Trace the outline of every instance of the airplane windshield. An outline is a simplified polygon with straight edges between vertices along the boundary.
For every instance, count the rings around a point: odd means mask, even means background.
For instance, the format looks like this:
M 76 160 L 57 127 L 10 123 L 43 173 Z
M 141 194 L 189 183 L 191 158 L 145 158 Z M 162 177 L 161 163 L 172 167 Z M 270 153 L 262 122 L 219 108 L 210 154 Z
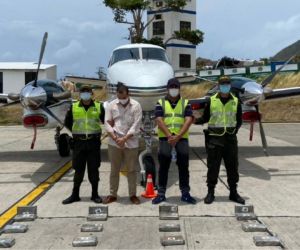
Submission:
M 148 60 L 148 59 L 155 60 L 163 61 L 169 63 L 165 51 L 163 49 L 153 48 L 142 48 L 142 51 L 143 59 Z
M 59 93 L 64 91 L 62 87 L 58 85 L 53 81 L 47 80 L 38 80 L 37 82 L 37 86 L 38 86 L 43 87 L 47 94 L 50 93 L 55 93 L 53 92 Z
M 138 48 L 131 48 L 129 49 L 121 49 L 114 51 L 111 60 L 110 65 L 114 65 L 113 64 L 118 62 L 121 61 L 135 59 L 133 60 L 138 60 L 139 58 L 139 52 Z
M 56 82 L 49 80 L 38 80 L 37 82 L 37 86 L 42 87 L 45 91 L 47 95 L 47 100 L 46 104 L 47 106 L 52 105 L 58 102 L 59 101 L 54 98 L 53 97 L 53 93 L 61 93 L 64 91 L 62 87 L 56 84 Z

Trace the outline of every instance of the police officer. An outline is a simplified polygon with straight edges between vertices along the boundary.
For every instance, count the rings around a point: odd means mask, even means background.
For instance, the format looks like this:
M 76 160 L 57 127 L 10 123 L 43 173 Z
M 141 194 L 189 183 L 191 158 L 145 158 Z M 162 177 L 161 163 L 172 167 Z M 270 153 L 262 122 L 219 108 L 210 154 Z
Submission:
M 72 162 L 75 173 L 73 182 L 74 182 L 73 190 L 71 196 L 61 202 L 64 204 L 69 204 L 75 202 L 80 201 L 79 193 L 80 187 L 84 177 L 85 169 L 87 163 L 88 177 L 92 187 L 92 191 L 91 200 L 97 203 L 101 203 L 102 201 L 98 194 L 99 170 L 101 160 L 100 149 L 101 144 L 100 140 L 101 134 L 101 130 L 100 121 L 104 122 L 104 110 L 103 105 L 98 102 L 92 100 L 92 88 L 88 85 L 83 85 L 80 89 L 80 100 L 73 104 L 69 111 L 67 113 L 65 119 L 65 126 L 72 131 L 73 141 L 74 139 Z
M 175 148 L 177 155 L 177 163 L 179 174 L 179 185 L 182 195 L 181 200 L 188 203 L 195 204 L 196 200 L 190 195 L 189 176 L 189 153 L 188 132 L 193 120 L 193 116 L 191 107 L 187 100 L 186 100 L 180 96 L 180 82 L 175 78 L 168 80 L 167 87 L 168 93 L 166 97 L 159 100 L 156 106 L 155 114 L 158 127 L 159 145 L 158 159 L 159 161 L 159 183 L 158 196 L 152 200 L 152 204 L 157 204 L 166 200 L 165 194 L 167 185 L 168 173 L 171 161 L 171 153 Z
M 237 184 L 239 180 L 238 165 L 238 156 L 237 133 L 242 124 L 242 110 L 240 100 L 230 92 L 231 88 L 231 79 L 227 76 L 222 76 L 218 82 L 218 86 L 219 92 L 209 98 L 210 100 L 204 110 L 203 116 L 197 119 L 195 123 L 198 124 L 203 124 L 208 122 L 208 129 L 206 138 L 207 154 L 207 168 L 208 166 L 207 179 L 208 193 L 204 200 L 205 204 L 210 204 L 215 200 L 214 190 L 217 183 L 221 162 L 223 158 L 227 174 L 227 180 L 230 190 L 229 199 L 238 203 L 245 204 L 245 200 L 237 193 Z

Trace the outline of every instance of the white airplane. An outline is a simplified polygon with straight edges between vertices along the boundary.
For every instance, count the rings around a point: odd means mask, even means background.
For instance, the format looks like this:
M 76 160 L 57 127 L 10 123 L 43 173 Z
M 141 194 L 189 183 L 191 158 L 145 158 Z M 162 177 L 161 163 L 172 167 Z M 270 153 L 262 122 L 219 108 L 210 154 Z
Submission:
M 165 50 L 158 46 L 147 44 L 131 44 L 119 47 L 113 50 L 108 67 L 107 78 L 107 87 L 109 94 L 109 100 L 104 105 L 115 98 L 116 88 L 117 83 L 121 82 L 129 87 L 130 96 L 140 102 L 143 110 L 143 116 L 141 134 L 145 141 L 146 149 L 140 154 L 139 159 L 142 177 L 142 184 L 145 185 L 147 173 L 151 173 L 155 177 L 155 166 L 151 151 L 154 138 L 154 130 L 155 126 L 154 117 L 154 108 L 157 101 L 167 93 L 166 85 L 168 80 L 174 77 L 174 72 L 168 60 Z M 66 91 L 54 81 L 48 80 L 40 80 L 36 77 L 35 81 L 30 82 L 23 88 L 19 94 L 0 94 L 0 96 L 14 102 L 6 104 L 10 105 L 16 102 L 21 102 L 24 109 L 23 120 L 24 127 L 34 129 L 34 135 L 31 148 L 33 148 L 36 137 L 36 132 L 37 128 L 56 128 L 55 140 L 60 156 L 68 156 L 70 152 L 69 140 L 70 138 L 67 133 L 60 133 L 64 126 L 63 121 L 66 113 L 72 104 L 71 93 Z M 259 103 L 266 99 L 273 99 L 300 95 L 300 87 L 275 90 L 271 90 L 267 86 L 284 65 L 260 84 L 256 83 L 252 79 L 237 77 L 232 77 L 233 85 L 233 90 L 237 92 L 243 104 L 243 119 L 253 125 L 255 122 L 259 122 L 263 146 L 265 150 L 267 146 L 265 136 L 260 119 L 260 114 L 258 108 Z M 190 100 L 193 110 L 199 110 L 203 109 L 205 104 L 210 96 L 218 90 L 214 86 L 205 96 L 194 100 Z M 37 72 L 37 76 L 39 70 L 47 40 L 47 33 L 45 33 L 41 49 Z
M 116 88 L 117 83 L 121 82 L 128 86 L 131 96 L 139 102 L 144 112 L 152 111 L 158 99 L 166 95 L 167 91 L 166 84 L 168 80 L 174 77 L 174 71 L 168 60 L 165 50 L 161 47 L 149 44 L 130 44 L 116 48 L 112 53 L 108 68 L 107 77 L 107 85 L 109 94 L 111 98 L 115 98 Z

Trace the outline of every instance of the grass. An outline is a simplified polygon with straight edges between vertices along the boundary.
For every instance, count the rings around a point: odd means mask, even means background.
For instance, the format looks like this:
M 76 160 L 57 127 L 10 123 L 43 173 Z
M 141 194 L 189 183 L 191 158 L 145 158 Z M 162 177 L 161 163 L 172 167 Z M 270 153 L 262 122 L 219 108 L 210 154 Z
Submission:
M 287 99 L 262 103 L 260 106 L 261 113 L 263 114 L 263 122 L 300 122 L 300 97 L 294 97 Z M 0 125 L 11 125 L 22 124 L 22 106 L 19 104 L 0 108 Z M 278 75 L 273 79 L 272 83 L 268 86 L 275 89 L 278 88 L 296 87 L 296 86 L 300 87 L 300 73 L 294 73 L 290 74 L 282 74 Z M 185 98 L 198 98 L 204 96 L 207 90 L 211 88 L 212 84 L 207 82 L 203 82 L 200 84 L 194 84 L 190 85 L 186 84 L 183 85 L 181 90 L 182 94 Z M 101 90 L 95 90 L 95 99 L 103 101 L 107 99 L 107 94 L 104 88 Z M 78 95 L 74 94 L 74 98 L 78 98 Z
M 23 112 L 22 107 L 20 104 L 16 104 L 11 106 L 5 107 L 0 107 L 0 125 L 17 125 L 22 124 L 22 118 Z

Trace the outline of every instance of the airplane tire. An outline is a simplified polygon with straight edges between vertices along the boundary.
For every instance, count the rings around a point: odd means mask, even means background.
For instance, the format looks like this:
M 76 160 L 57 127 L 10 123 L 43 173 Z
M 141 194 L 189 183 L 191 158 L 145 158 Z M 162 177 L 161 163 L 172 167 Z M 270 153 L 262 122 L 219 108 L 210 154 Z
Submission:
M 58 143 L 58 151 L 60 156 L 62 157 L 66 157 L 70 155 L 70 150 L 69 139 L 69 135 L 65 133 L 59 136 Z
M 151 173 L 152 177 L 153 184 L 155 187 L 156 183 L 155 181 L 156 179 L 156 172 L 155 163 L 153 158 L 151 154 L 146 154 L 143 159 L 143 162 L 146 174 L 145 179 L 146 177 L 146 179 L 141 181 L 141 185 L 145 187 L 146 187 L 147 177 L 149 173 L 150 175 Z

